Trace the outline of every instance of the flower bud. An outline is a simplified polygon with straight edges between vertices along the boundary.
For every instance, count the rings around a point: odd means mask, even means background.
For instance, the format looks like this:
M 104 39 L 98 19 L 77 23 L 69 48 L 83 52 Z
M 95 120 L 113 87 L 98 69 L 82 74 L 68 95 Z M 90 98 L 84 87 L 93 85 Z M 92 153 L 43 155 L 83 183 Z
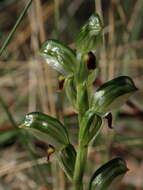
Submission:
M 89 19 L 85 25 L 84 24 L 76 38 L 75 43 L 77 50 L 82 53 L 86 53 L 91 51 L 95 49 L 97 46 L 102 40 L 102 25 L 101 21 L 99 17 L 99 15 L 95 14 L 93 14 Z

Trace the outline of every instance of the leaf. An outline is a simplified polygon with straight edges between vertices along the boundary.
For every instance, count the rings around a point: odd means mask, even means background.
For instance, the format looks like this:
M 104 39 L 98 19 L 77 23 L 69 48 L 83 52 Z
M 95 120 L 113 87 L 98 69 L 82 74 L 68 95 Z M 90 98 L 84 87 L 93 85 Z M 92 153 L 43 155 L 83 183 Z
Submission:
M 71 181 L 72 179 L 75 165 L 76 153 L 76 152 L 73 146 L 74 145 L 69 144 L 71 145 L 69 145 L 65 148 L 59 152 L 58 156 L 58 160 L 61 167 L 65 172 L 67 176 Z
M 50 40 L 52 39 L 45 41 L 42 45 L 40 52 L 42 56 L 46 61 L 46 63 L 54 69 L 61 73 L 61 74 L 66 75 L 70 73 L 73 73 L 76 67 L 76 58 L 75 54 L 73 50 L 66 46 L 62 43 L 56 40 Z
M 64 85 L 66 94 L 69 101 L 76 109 L 76 100 L 77 96 L 76 98 L 77 95 L 76 88 L 74 80 L 74 76 L 70 76 L 66 78 L 65 81 Z
M 93 175 L 90 181 L 89 188 L 88 190 L 96 190 L 96 189 L 100 190 L 117 189 L 116 187 L 120 182 L 123 176 L 129 170 L 127 169 L 125 161 L 121 158 L 117 158 L 110 160 L 110 161 L 103 165 L 98 169 L 96 171 Z
M 130 77 L 126 76 L 121 76 L 109 81 L 104 84 L 98 89 L 97 90 L 93 97 L 91 101 L 91 105 L 92 109 L 101 114 L 104 114 L 111 111 L 111 110 L 116 109 L 123 105 L 128 98 L 137 90 L 133 81 Z
M 92 50 L 94 50 L 101 41 L 102 39 L 102 26 L 100 18 L 98 14 L 94 13 L 88 20 L 86 24 L 82 27 L 79 33 L 76 38 L 75 43 L 77 50 L 81 52 L 82 53 L 87 53 L 91 51 Z
M 89 144 L 90 141 L 98 135 L 101 129 L 102 120 L 100 116 L 95 112 L 92 111 L 94 110 L 88 110 L 83 117 L 81 122 L 80 135 L 79 140 L 80 138 L 80 144 L 85 145 L 85 146 Z
M 24 121 L 19 127 L 22 128 L 26 129 L 27 131 L 36 137 L 40 140 L 52 145 L 56 150 L 60 150 L 67 146 L 69 143 L 69 139 L 67 131 L 65 127 L 61 122 L 54 118 L 45 114 L 38 112 L 33 112 L 26 115 Z

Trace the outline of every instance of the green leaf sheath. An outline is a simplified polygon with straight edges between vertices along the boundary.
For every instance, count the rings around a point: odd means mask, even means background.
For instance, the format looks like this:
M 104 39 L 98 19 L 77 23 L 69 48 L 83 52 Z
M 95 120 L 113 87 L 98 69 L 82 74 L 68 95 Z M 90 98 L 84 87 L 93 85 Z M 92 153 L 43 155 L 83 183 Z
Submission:
M 85 112 L 89 109 L 88 94 L 87 86 L 85 82 L 80 84 L 77 86 L 77 105 L 78 109 L 79 121 L 81 120 Z
M 81 121 L 81 126 L 79 136 L 80 144 L 84 145 L 82 146 L 87 146 L 92 139 L 96 137 L 99 133 L 101 129 L 102 120 L 101 117 L 94 112 L 92 111 L 94 110 L 88 110 L 85 114 Z
M 75 69 L 76 65 L 76 56 L 74 51 L 62 43 L 56 40 L 48 39 L 50 40 L 45 41 L 42 45 L 40 52 L 41 56 L 44 58 L 48 65 L 52 67 L 54 69 L 61 73 L 61 74 L 66 75 L 73 73 Z
M 71 104 L 76 108 L 76 104 L 77 94 L 74 78 L 73 74 L 72 76 L 67 77 L 64 84 L 65 91 L 68 99 Z
M 58 160 L 61 167 L 65 172 L 68 178 L 72 181 L 74 169 L 75 166 L 76 152 L 73 146 L 71 144 L 69 145 L 65 148 L 60 151 L 58 155 Z
M 18 127 L 26 129 L 29 133 L 30 133 L 36 137 L 40 140 L 50 144 L 54 146 L 55 149 L 60 150 L 61 150 L 66 147 L 69 143 L 69 139 L 67 131 L 65 127 L 61 122 L 54 118 L 45 114 L 38 112 L 34 112 L 27 114 L 25 117 L 23 124 Z
M 103 165 L 98 169 L 96 171 L 93 175 L 90 181 L 89 187 L 88 190 L 106 190 L 111 189 L 112 185 L 113 186 L 113 190 L 116 189 L 116 186 L 123 176 L 128 170 L 128 169 L 125 162 L 122 158 L 116 158 L 112 160 Z M 119 179 L 119 181 L 116 180 Z
M 97 112 L 104 114 L 114 109 L 116 109 L 123 105 L 128 98 L 137 90 L 133 81 L 130 77 L 126 76 L 121 76 L 107 82 L 100 87 L 93 96 L 92 98 L 90 107 Z
M 75 75 L 76 77 L 76 82 L 79 84 L 83 83 L 88 77 L 89 73 L 88 68 L 87 70 L 87 65 L 84 59 L 84 56 L 80 53 L 78 53 L 77 56 L 77 66 Z
M 83 54 L 95 49 L 99 44 L 102 40 L 102 26 L 101 21 L 98 15 L 97 14 L 93 14 L 89 19 L 86 24 L 82 27 L 79 33 L 76 37 L 75 41 L 76 49 Z

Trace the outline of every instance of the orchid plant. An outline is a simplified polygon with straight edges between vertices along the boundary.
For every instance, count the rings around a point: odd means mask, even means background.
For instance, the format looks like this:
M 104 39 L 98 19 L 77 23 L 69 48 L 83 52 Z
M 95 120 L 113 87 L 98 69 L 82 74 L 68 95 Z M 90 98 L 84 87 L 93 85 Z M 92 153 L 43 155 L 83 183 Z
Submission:
M 137 89 L 132 79 L 127 76 L 120 76 L 109 81 L 108 81 L 101 86 L 94 92 L 93 87 L 93 83 L 96 77 L 97 63 L 95 51 L 98 46 L 102 41 L 102 35 L 103 27 L 100 18 L 97 14 L 93 14 L 81 29 L 75 39 L 75 50 L 73 50 L 62 43 L 56 40 L 51 39 L 44 42 L 41 47 L 40 52 L 46 63 L 63 75 L 60 78 L 61 85 L 65 90 L 68 99 L 74 108 L 78 115 L 79 131 L 77 149 L 73 146 L 70 140 L 70 135 L 66 126 L 57 119 L 45 114 L 37 112 L 28 113 L 25 117 L 23 122 L 19 128 L 23 128 L 40 140 L 50 144 L 50 151 L 54 150 L 56 156 L 59 164 L 73 185 L 73 190 L 82 190 L 86 189 L 91 190 L 98 190 L 115 189 L 115 181 L 117 184 L 117 179 L 121 179 L 124 174 L 128 171 L 125 161 L 121 158 L 115 158 L 106 163 L 94 172 L 89 182 L 89 186 L 85 188 L 85 184 L 83 182 L 83 178 L 85 173 L 85 169 L 87 161 L 88 147 L 91 142 L 96 139 L 103 126 L 102 122 L 105 117 L 110 120 L 110 112 L 114 109 L 119 108 Z

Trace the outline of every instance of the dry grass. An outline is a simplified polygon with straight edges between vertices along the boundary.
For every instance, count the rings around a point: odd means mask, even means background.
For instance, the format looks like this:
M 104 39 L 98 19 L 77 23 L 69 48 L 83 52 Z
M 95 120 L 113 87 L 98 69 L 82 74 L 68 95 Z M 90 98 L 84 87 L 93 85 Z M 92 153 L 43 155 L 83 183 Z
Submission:
M 6 51 L 0 59 L 0 94 L 6 103 L 16 122 L 19 123 L 26 113 L 37 110 L 54 116 L 58 116 L 61 120 L 65 120 L 69 125 L 69 127 L 74 136 L 76 130 L 72 125 L 74 116 L 71 116 L 74 111 L 65 100 L 64 93 L 59 94 L 57 84 L 57 73 L 43 63 L 37 52 L 41 44 L 45 39 L 52 38 L 59 38 L 69 44 L 75 35 L 74 32 L 78 31 L 80 26 L 95 9 L 101 16 L 104 23 L 104 43 L 97 52 L 99 59 L 99 77 L 103 82 L 116 76 L 121 75 L 131 75 L 135 80 L 136 85 L 140 88 L 139 94 L 132 100 L 142 113 L 143 109 L 142 99 L 143 91 L 142 81 L 143 79 L 143 52 L 142 54 L 143 42 L 141 31 L 143 30 L 142 11 L 143 3 L 139 0 L 126 3 L 120 0 L 110 0 L 106 9 L 107 4 L 105 0 L 89 1 L 78 0 L 70 1 L 59 0 L 51 1 L 45 1 L 35 0 L 32 5 L 23 21 L 17 30 L 13 38 Z M 32 158 L 27 152 L 17 136 L 13 145 L 9 146 L 3 143 L 0 150 L 1 155 L 0 162 L 0 189 L 25 190 L 45 189 L 50 190 L 65 190 L 70 189 L 70 185 L 66 183 L 66 179 L 52 156 L 53 164 L 47 164 L 45 158 L 45 152 L 34 147 L 35 139 L 31 139 L 27 147 L 32 153 Z M 142 157 L 143 155 L 141 150 L 143 144 L 141 135 L 142 131 L 142 120 L 135 117 L 131 116 L 132 124 L 126 118 L 122 118 L 122 122 L 117 118 L 115 129 L 119 136 L 125 135 L 126 141 L 113 143 L 115 135 L 111 135 L 111 139 L 109 139 L 109 145 L 113 152 L 112 156 L 117 154 L 117 149 L 126 158 L 130 171 L 124 179 L 122 190 L 134 189 L 139 190 L 143 189 L 142 179 L 143 163 Z M 0 32 L 2 33 L 1 42 L 5 39 L 16 20 L 16 17 L 24 6 L 25 0 L 11 3 L 3 9 L 1 2 L 0 23 L 1 27 Z M 89 157 L 91 161 L 91 165 L 103 162 L 106 156 L 106 146 L 100 142 L 96 150 L 91 146 Z M 0 106 L 1 119 L 0 120 L 0 125 L 1 135 L 5 131 L 14 130 L 8 119 L 3 107 Z M 124 106 L 121 112 L 134 115 L 134 109 Z M 109 132 L 109 129 L 105 129 L 104 139 Z M 132 137 L 136 137 L 136 141 L 127 140 Z M 89 166 L 88 172 L 91 173 L 92 167 Z M 88 175 L 84 180 L 88 180 Z M 87 15 L 84 14 L 87 10 Z

